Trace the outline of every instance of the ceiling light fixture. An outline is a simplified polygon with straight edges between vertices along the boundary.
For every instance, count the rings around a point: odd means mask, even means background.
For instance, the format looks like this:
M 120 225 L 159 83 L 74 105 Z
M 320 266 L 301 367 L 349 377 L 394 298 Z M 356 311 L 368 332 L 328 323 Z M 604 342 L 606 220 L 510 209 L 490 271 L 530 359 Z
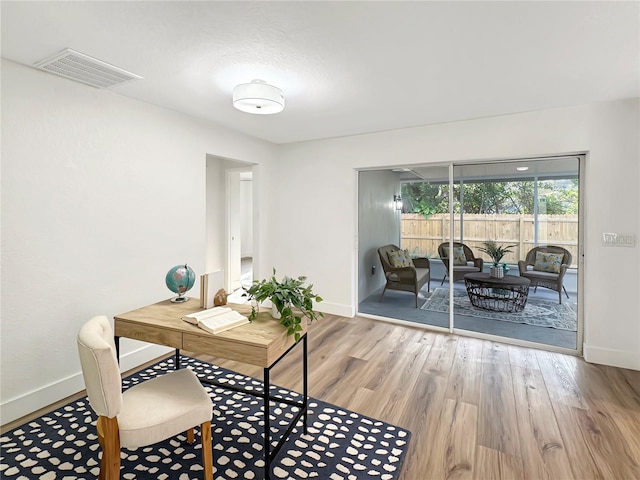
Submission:
M 516 167 L 516 170 L 519 171 L 526 171 L 530 168 L 526 166 L 522 166 L 520 167 Z
M 285 104 L 285 100 L 283 92 L 278 88 L 268 84 L 264 80 L 254 79 L 251 83 L 241 84 L 235 87 L 233 91 L 233 104 L 235 108 L 246 113 L 257 114 L 273 114 L 281 112 L 284 108 Z

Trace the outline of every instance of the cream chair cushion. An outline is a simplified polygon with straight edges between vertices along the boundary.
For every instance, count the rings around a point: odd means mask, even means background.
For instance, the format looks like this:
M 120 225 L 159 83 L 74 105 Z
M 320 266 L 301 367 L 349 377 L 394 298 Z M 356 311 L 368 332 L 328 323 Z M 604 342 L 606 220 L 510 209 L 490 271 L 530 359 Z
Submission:
M 211 420 L 212 414 L 212 402 L 206 391 L 201 385 L 195 374 L 190 369 L 180 369 L 144 382 L 128 389 L 123 395 L 123 406 L 118 418 L 121 447 L 132 448 L 149 445 L 174 436 L 194 426 Z

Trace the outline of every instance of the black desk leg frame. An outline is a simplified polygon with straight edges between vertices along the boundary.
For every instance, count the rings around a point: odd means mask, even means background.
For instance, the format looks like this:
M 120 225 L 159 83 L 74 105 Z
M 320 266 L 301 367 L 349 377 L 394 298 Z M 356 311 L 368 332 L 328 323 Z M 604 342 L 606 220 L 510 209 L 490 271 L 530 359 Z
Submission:
M 120 359 L 120 337 L 118 336 L 114 336 L 114 341 L 116 352 L 116 357 L 119 365 Z
M 302 336 L 301 341 L 295 343 L 274 362 L 263 370 L 263 391 L 247 390 L 237 386 L 206 379 L 200 379 L 202 383 L 217 386 L 227 390 L 236 391 L 257 397 L 263 398 L 264 434 L 264 439 L 263 444 L 265 464 L 264 469 L 264 480 L 271 480 L 271 463 L 282 447 L 284 443 L 301 418 L 303 422 L 303 432 L 307 435 L 307 421 L 308 417 L 307 413 L 308 403 L 308 373 L 307 358 L 308 350 L 306 333 Z M 302 394 L 303 398 L 301 402 L 270 395 L 270 389 L 271 385 L 270 378 L 270 370 L 295 347 L 302 342 L 303 352 L 303 390 Z M 291 421 L 281 438 L 273 448 L 271 444 L 270 413 L 270 401 L 284 403 L 298 408 L 299 410 Z
M 301 417 L 303 421 L 303 433 L 307 435 L 308 381 L 307 354 L 308 354 L 307 335 L 302 336 L 303 356 L 303 402 L 296 402 L 278 397 L 274 397 L 269 394 L 270 390 L 270 369 L 274 366 L 292 350 L 299 342 L 293 345 L 274 362 L 270 367 L 264 368 L 264 393 L 263 397 L 264 401 L 263 411 L 264 419 L 264 440 L 265 462 L 265 480 L 270 480 L 271 476 L 271 463 L 282 447 L 293 429 L 296 425 Z M 288 404 L 294 406 L 299 407 L 299 411 L 292 420 L 287 429 L 275 447 L 271 451 L 270 432 L 270 400 Z
M 202 383 L 213 385 L 263 398 L 264 432 L 264 447 L 265 457 L 264 480 L 271 480 L 271 463 L 282 447 L 293 429 L 301 418 L 303 422 L 303 431 L 306 436 L 308 429 L 308 367 L 307 358 L 308 354 L 307 333 L 299 341 L 294 344 L 277 359 L 271 366 L 264 368 L 263 392 L 259 393 L 224 383 L 209 380 L 201 379 Z M 302 342 L 303 354 L 303 383 L 302 402 L 295 401 L 270 395 L 270 370 L 295 347 Z M 270 410 L 270 400 L 300 408 L 298 412 L 291 421 L 287 429 L 273 449 L 271 449 Z M 175 369 L 180 368 L 180 349 L 175 349 Z M 120 337 L 115 336 L 114 340 L 118 361 L 119 359 L 119 343 Z
M 296 342 L 274 362 L 268 367 L 264 369 L 264 390 L 262 395 L 257 395 L 264 399 L 263 409 L 264 421 L 264 476 L 265 480 L 271 480 L 271 463 L 276 456 L 295 427 L 302 416 L 302 424 L 303 432 L 307 435 L 307 422 L 308 390 L 309 384 L 307 374 L 307 333 L 301 338 L 302 344 L 302 402 L 297 402 L 283 398 L 270 396 L 271 382 L 270 377 L 271 369 L 291 351 L 297 345 L 301 342 Z M 271 422 L 269 410 L 271 399 L 275 402 L 285 403 L 299 408 L 298 412 L 295 416 L 278 442 L 272 450 L 271 447 Z

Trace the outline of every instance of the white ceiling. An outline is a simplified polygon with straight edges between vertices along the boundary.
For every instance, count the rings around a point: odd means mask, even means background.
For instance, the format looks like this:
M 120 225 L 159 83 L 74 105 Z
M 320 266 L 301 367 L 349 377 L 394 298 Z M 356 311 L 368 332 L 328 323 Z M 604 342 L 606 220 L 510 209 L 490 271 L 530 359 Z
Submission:
M 143 80 L 111 88 L 114 92 L 198 117 L 277 144 L 363 133 L 640 96 L 640 2 L 552 2 L 395 2 L 302 2 L 132 1 L 126 2 L 72 1 L 19 2 L 1 1 L 2 56 L 29 66 L 68 47 L 142 76 Z M 284 89 L 287 106 L 281 114 L 256 116 L 240 112 L 231 107 L 231 91 L 236 84 L 249 82 L 257 77 Z

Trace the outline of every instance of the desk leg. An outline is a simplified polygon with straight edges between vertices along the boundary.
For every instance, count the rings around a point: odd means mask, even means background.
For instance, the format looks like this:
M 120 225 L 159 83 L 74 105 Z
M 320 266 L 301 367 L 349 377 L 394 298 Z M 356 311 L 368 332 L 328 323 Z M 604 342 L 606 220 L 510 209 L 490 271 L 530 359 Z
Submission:
M 270 480 L 271 455 L 270 446 L 270 402 L 269 398 L 270 394 L 270 368 L 264 368 L 264 380 L 263 384 L 264 392 L 264 404 L 263 408 L 264 422 L 264 451 L 265 459 L 264 480 Z
M 114 336 L 114 342 L 116 351 L 116 355 L 118 363 L 119 365 L 120 355 L 120 337 L 118 336 Z
M 176 348 L 175 351 L 175 368 L 176 370 L 180 368 L 180 349 Z
M 307 428 L 308 406 L 308 379 L 307 358 L 308 354 L 307 339 L 307 334 L 305 334 L 303 338 L 303 407 L 304 411 L 303 416 L 303 431 L 306 436 L 307 433 Z

